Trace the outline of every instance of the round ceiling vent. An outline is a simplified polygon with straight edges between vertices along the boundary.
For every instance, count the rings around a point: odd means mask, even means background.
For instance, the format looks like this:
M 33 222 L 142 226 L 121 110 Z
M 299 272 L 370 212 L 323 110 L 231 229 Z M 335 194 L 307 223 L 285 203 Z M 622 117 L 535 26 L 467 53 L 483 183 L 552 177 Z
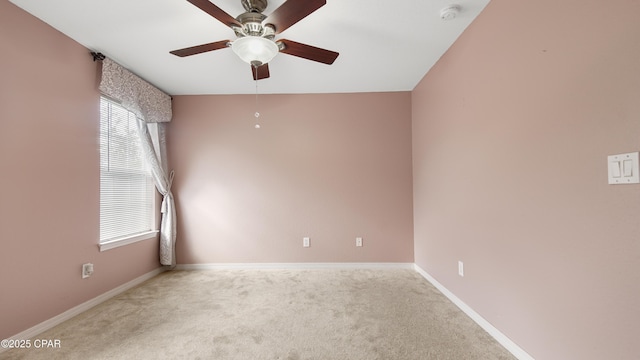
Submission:
M 440 15 L 441 19 L 446 21 L 455 19 L 458 14 L 459 14 L 460 10 L 460 6 L 458 5 L 450 5 L 440 10 Z

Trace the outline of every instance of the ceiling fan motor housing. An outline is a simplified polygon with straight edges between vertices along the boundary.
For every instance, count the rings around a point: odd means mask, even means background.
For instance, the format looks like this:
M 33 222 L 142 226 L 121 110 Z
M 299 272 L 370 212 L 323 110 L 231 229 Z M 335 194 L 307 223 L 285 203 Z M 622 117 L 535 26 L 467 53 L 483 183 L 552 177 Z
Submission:
M 256 12 L 261 13 L 265 10 L 268 5 L 268 1 L 266 0 L 241 0 L 241 2 L 243 6 L 246 10 L 248 12 Z
M 242 28 L 234 27 L 237 36 L 241 37 L 246 36 L 257 36 L 264 37 L 272 39 L 275 35 L 275 30 L 272 26 L 268 24 L 264 25 L 262 23 L 266 17 L 266 16 L 260 13 L 251 12 L 247 12 L 240 15 L 236 18 L 242 25 Z

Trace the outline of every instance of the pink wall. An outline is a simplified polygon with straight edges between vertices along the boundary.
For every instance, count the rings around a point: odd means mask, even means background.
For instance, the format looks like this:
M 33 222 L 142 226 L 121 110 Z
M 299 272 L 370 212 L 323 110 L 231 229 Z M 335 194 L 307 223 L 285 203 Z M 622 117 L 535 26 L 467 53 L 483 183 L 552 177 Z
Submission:
M 254 129 L 255 96 L 175 96 L 173 104 L 174 118 L 168 129 L 169 160 L 176 172 L 173 189 L 179 212 L 177 255 L 178 263 L 295 262 L 413 262 L 413 249 L 410 92 L 395 93 L 290 95 L 260 95 L 259 102 L 261 130 Z M 311 248 L 303 248 L 301 239 L 306 236 L 311 237 Z M 364 247 L 355 248 L 356 236 L 364 237 Z
M 624 0 L 606 1 L 527 1 L 493 0 L 412 93 L 415 250 L 416 263 L 537 359 L 639 359 L 640 309 L 640 185 L 607 186 L 607 155 L 640 150 L 640 21 L 640 2 Z M 457 260 L 465 261 L 465 277 L 457 276 Z
M 88 50 L 6 1 L 0 1 L 0 43 L 3 49 L 0 61 L 0 282 L 0 340 L 12 336 L 130 280 L 159 267 L 157 241 L 147 241 L 101 253 L 98 249 L 99 195 L 98 131 L 99 101 L 96 79 L 97 64 L 93 63 Z M 90 279 L 81 280 L 81 263 L 94 262 L 96 272 Z

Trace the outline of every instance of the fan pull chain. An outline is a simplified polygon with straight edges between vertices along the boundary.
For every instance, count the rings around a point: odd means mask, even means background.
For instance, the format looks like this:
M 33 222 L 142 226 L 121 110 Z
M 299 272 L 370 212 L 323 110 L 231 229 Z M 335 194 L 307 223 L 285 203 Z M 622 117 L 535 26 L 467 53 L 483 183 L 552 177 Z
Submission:
M 254 115 L 255 115 L 256 119 L 258 119 L 260 115 L 258 111 L 258 67 L 254 65 L 255 77 L 255 107 L 256 111 Z M 261 128 L 260 124 L 257 121 L 254 127 L 257 129 Z

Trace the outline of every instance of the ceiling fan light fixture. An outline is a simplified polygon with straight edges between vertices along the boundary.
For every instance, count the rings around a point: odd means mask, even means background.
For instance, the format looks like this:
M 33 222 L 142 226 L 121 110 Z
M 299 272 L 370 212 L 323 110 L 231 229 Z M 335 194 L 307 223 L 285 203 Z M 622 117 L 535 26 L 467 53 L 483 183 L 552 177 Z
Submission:
M 269 62 L 278 54 L 279 49 L 275 42 L 267 38 L 256 36 L 245 36 L 247 37 L 242 37 L 234 41 L 231 45 L 232 50 L 246 63 L 256 66 L 260 66 Z

